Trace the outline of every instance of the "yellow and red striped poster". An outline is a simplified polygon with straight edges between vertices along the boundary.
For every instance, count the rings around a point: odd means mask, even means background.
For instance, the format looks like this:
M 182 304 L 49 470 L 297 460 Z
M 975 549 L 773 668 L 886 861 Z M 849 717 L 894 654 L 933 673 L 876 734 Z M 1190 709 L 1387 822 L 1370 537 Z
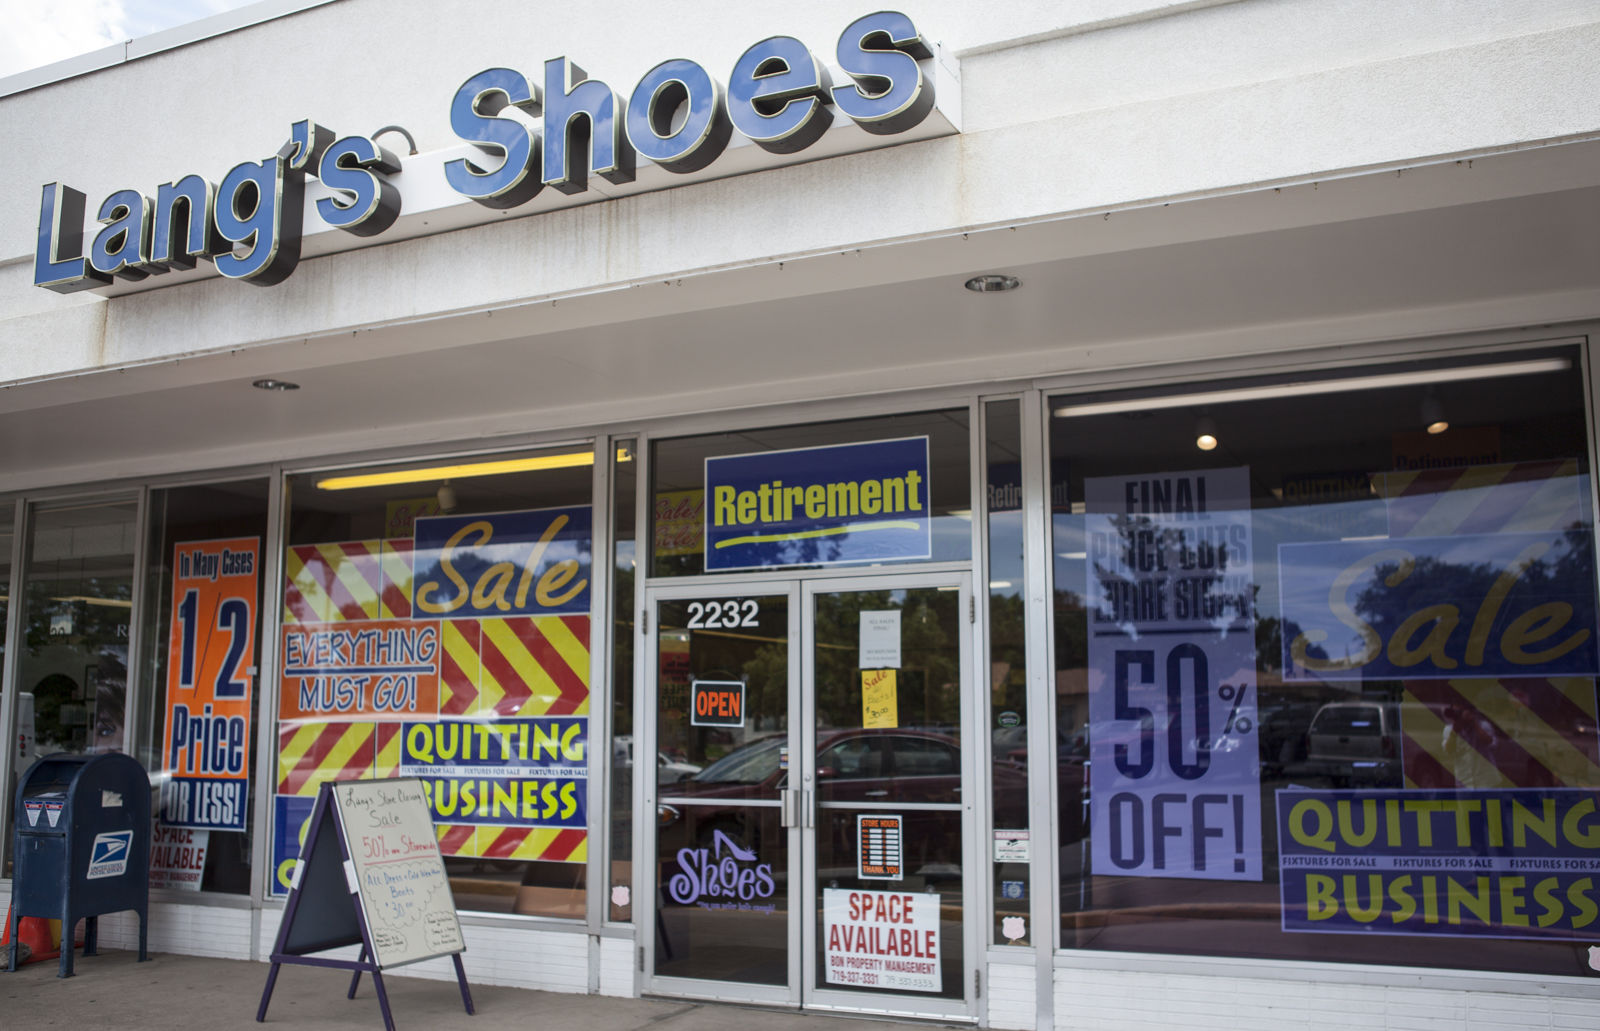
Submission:
M 278 821 L 274 860 L 292 859 L 298 826 L 291 826 L 324 781 L 414 775 L 424 782 L 444 855 L 513 860 L 583 862 L 586 858 L 589 679 L 589 511 L 584 507 L 471 516 L 419 517 L 415 536 L 294 546 L 286 550 L 279 712 Z

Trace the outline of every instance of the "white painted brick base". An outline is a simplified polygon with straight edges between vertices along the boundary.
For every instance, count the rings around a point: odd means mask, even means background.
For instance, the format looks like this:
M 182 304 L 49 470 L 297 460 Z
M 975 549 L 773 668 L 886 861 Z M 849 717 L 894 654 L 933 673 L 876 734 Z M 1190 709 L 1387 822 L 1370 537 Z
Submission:
M 1175 1027 L 1229 1031 L 1501 1031 L 1537 1029 L 1592 1029 L 1600 1026 L 1600 999 L 1560 998 L 1539 994 L 1404 987 L 1388 985 L 1090 969 L 1057 969 L 1055 979 L 1055 1027 L 1061 1031 L 1169 1031 Z

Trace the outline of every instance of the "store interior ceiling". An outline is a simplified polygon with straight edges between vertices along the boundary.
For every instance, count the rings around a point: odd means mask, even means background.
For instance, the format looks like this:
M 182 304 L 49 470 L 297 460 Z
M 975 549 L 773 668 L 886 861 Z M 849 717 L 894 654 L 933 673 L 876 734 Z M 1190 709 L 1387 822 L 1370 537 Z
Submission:
M 1285 353 L 1351 343 L 1548 326 L 1550 339 L 1571 339 L 1578 321 L 1600 317 L 1600 143 L 1586 142 L 1231 193 L 817 255 L 479 312 L 23 384 L 0 390 L 0 491 L 277 462 L 326 463 L 326 456 L 381 449 L 448 450 L 503 437 L 633 430 L 654 419 L 684 417 L 684 432 L 704 431 L 708 414 L 918 390 L 965 390 L 970 383 L 1062 383 L 1078 372 L 1131 384 L 1216 349 L 1285 366 Z M 967 277 L 986 272 L 1009 272 L 1023 283 L 1015 291 L 981 294 L 962 288 Z M 299 390 L 263 392 L 249 385 L 262 376 L 295 382 Z M 748 416 L 754 423 L 814 417 L 796 410 Z M 893 410 L 893 400 L 861 404 L 855 414 Z

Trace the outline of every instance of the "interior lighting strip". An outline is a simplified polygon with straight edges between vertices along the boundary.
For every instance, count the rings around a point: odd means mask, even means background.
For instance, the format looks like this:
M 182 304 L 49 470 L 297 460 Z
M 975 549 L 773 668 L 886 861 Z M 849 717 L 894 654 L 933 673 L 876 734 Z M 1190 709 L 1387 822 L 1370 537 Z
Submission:
M 1304 381 L 1195 393 L 1065 405 L 1053 410 L 1053 416 L 1064 418 L 1279 398 L 1505 377 L 1564 371 L 1571 369 L 1571 360 L 1564 358 L 1544 358 L 1487 365 L 1380 374 L 1328 380 Z

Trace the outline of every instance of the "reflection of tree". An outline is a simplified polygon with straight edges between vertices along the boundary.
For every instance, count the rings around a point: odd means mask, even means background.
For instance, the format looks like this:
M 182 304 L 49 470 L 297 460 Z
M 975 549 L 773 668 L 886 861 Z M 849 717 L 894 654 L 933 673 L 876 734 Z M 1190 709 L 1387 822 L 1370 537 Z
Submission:
M 909 726 L 960 727 L 959 675 L 956 643 L 959 592 L 919 589 L 907 591 L 904 604 L 896 603 L 890 591 L 854 592 L 818 595 L 816 601 L 816 701 L 819 727 L 861 726 L 861 678 L 858 646 L 862 611 L 901 611 L 901 662 L 896 685 L 900 725 Z
M 1392 641 L 1403 624 L 1430 609 L 1436 615 L 1422 626 L 1438 626 L 1437 621 L 1454 619 L 1471 629 L 1478 614 L 1478 606 L 1499 605 L 1490 634 L 1494 641 L 1507 621 L 1537 605 L 1564 601 L 1592 622 L 1594 589 L 1592 542 L 1587 532 L 1573 531 L 1552 542 L 1556 551 L 1523 560 L 1515 566 L 1500 562 L 1449 562 L 1432 555 L 1420 556 L 1405 569 L 1399 560 L 1376 564 L 1369 582 L 1355 598 L 1353 609 L 1370 625 L 1378 641 Z M 1422 627 L 1413 627 L 1404 637 L 1421 638 Z M 1503 593 L 1498 603 L 1491 600 L 1496 590 Z M 1413 645 L 1416 641 L 1400 640 L 1401 645 Z M 1442 629 L 1446 635 L 1455 627 Z
M 1122 566 L 1129 573 L 1125 577 L 1097 562 L 1093 564 L 1093 574 L 1100 585 L 1101 609 L 1095 617 L 1104 622 L 1125 623 L 1114 599 L 1135 596 L 1141 581 L 1162 583 L 1162 593 L 1174 596 L 1168 585 L 1179 579 L 1190 581 L 1194 602 L 1214 593 L 1226 574 L 1232 557 L 1227 548 L 1206 543 L 1192 544 L 1181 526 L 1163 525 L 1148 514 L 1112 515 L 1106 520 L 1115 532 Z M 1203 621 L 1224 626 L 1250 617 L 1249 598 L 1219 598 L 1219 612 L 1226 612 L 1229 602 L 1233 611 L 1224 618 L 1212 618 Z M 1140 555 L 1148 556 L 1155 568 L 1141 573 L 1136 567 Z M 1168 611 L 1168 619 L 1179 619 L 1177 613 Z M 1201 617 L 1185 617 L 1186 622 L 1198 621 Z M 1201 551 L 1210 553 L 1202 560 Z
M 787 711 L 788 699 L 788 647 L 786 642 L 770 642 L 761 645 L 741 667 L 746 684 L 746 710 L 757 720 L 780 720 Z M 757 725 L 752 728 L 757 732 L 780 729 L 783 724 L 779 722 L 770 727 Z

